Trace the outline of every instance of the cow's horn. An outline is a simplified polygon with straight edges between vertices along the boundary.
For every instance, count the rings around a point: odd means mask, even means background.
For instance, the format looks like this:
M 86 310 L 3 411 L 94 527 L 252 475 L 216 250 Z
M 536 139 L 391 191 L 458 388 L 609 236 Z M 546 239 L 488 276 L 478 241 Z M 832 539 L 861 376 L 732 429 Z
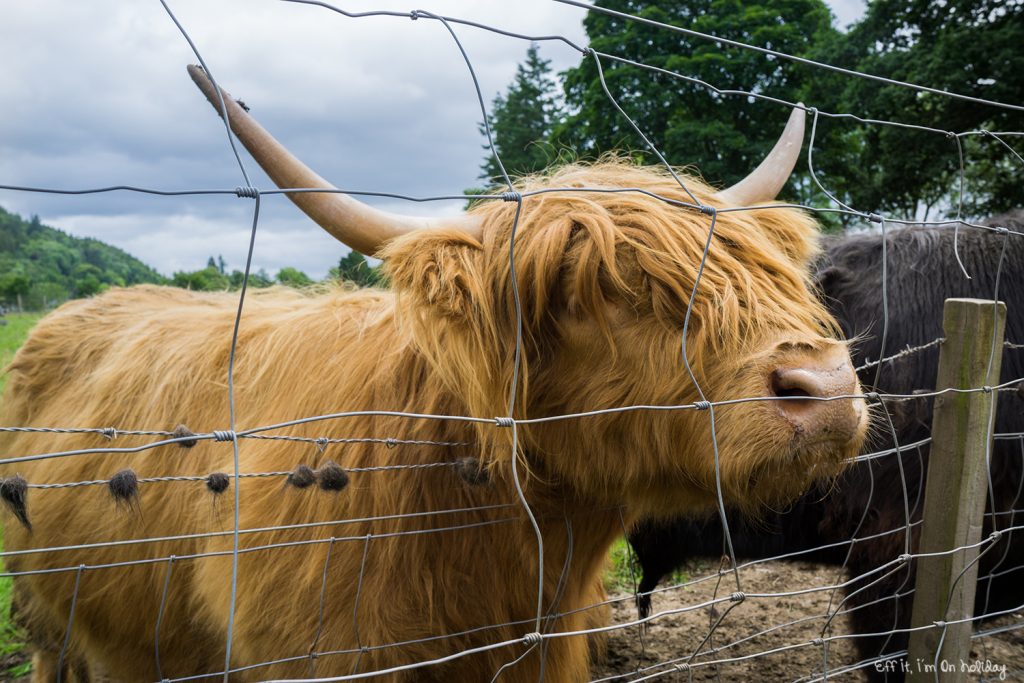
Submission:
M 481 221 L 469 215 L 451 218 L 434 218 L 397 215 L 378 210 L 341 193 L 303 192 L 288 194 L 289 198 L 308 216 L 341 242 L 364 254 L 375 255 L 389 240 L 414 230 L 447 227 L 455 227 L 479 238 L 482 230 Z M 313 188 L 336 189 L 293 155 L 276 140 L 225 91 L 221 89 L 223 99 L 231 129 L 246 148 L 279 188 Z M 221 105 L 214 85 L 200 65 L 189 65 L 188 71 L 193 80 L 219 113 Z
M 739 206 L 752 205 L 762 202 L 774 200 L 786 183 L 799 158 L 804 135 L 805 121 L 805 112 L 800 105 L 793 109 L 783 133 L 771 151 L 752 173 L 734 185 L 718 193 L 719 199 L 728 204 Z

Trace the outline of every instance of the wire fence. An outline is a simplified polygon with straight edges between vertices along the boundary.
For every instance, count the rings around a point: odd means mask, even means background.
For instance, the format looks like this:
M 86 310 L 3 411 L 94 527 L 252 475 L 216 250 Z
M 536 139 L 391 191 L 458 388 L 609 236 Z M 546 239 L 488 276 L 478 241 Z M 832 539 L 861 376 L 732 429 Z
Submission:
M 1024 378 L 1020 359 L 1024 336 L 1012 336 L 989 354 L 1004 353 L 1004 379 L 988 386 L 936 390 L 929 383 L 885 393 L 888 374 L 938 352 L 942 337 L 916 339 L 896 349 L 889 304 L 914 295 L 891 286 L 892 226 L 952 228 L 956 270 L 943 276 L 968 278 L 960 229 L 986 235 L 999 247 L 985 267 L 994 273 L 991 299 L 1009 303 L 1008 335 L 1024 335 L 1016 313 L 1021 227 L 961 220 L 965 163 L 962 138 L 986 136 L 1006 148 L 1009 161 L 1024 162 L 1008 140 L 1024 132 L 950 131 L 820 109 L 751 92 L 719 88 L 698 79 L 593 50 L 558 35 L 530 35 L 422 10 L 353 12 L 323 1 L 287 0 L 360 21 L 418 20 L 444 29 L 464 59 L 491 150 L 499 164 L 474 63 L 458 37 L 462 30 L 486 31 L 504 39 L 560 43 L 594 62 L 605 95 L 688 197 L 686 202 L 639 187 L 550 187 L 521 191 L 502 167 L 505 190 L 472 198 L 515 204 L 507 258 L 515 336 L 506 413 L 500 416 L 419 412 L 414 402 L 283 418 L 263 412 L 267 423 L 240 428 L 235 370 L 252 261 L 264 195 L 332 192 L 422 202 L 464 197 L 461 193 L 417 198 L 398 193 L 253 186 L 224 116 L 228 143 L 239 167 L 240 187 L 169 190 L 126 185 L 70 189 L 0 185 L 0 190 L 75 195 L 128 192 L 170 196 L 223 195 L 254 201 L 245 271 L 225 360 L 227 413 L 218 428 L 195 431 L 184 425 L 0 425 L 3 441 L 1 497 L 25 528 L 53 494 L 67 514 L 113 502 L 120 512 L 97 522 L 94 538 L 51 534 L 61 542 L 12 546 L 0 553 L 28 602 L 60 590 L 60 633 L 33 631 L 31 604 L 26 609 L 31 641 L 50 655 L 58 680 L 77 667 L 111 668 L 111 658 L 151 652 L 153 681 L 213 679 L 334 681 L 423 675 L 443 680 L 469 657 L 490 663 L 492 680 L 565 679 L 572 667 L 552 644 L 574 639 L 610 644 L 611 657 L 593 668 L 591 681 L 701 680 L 718 676 L 816 681 L 864 673 L 905 673 L 897 637 L 966 620 L 910 628 L 902 611 L 915 597 L 911 568 L 920 557 L 959 553 L 964 547 L 922 554 L 917 547 L 930 433 L 907 438 L 898 411 L 927 410 L 932 399 L 967 392 L 1020 401 Z M 544 194 L 640 194 L 703 217 L 707 233 L 679 336 L 680 375 L 692 384 L 695 400 L 677 404 L 628 404 L 563 414 L 523 415 L 522 384 L 524 309 L 518 288 L 516 238 L 524 205 Z M 867 391 L 826 397 L 764 395 L 712 400 L 718 387 L 700 385 L 687 348 L 691 319 L 720 215 L 791 208 L 852 216 L 881 230 L 881 319 L 874 320 L 879 352 L 856 367 Z M 631 595 L 580 585 L 584 574 L 573 560 L 603 523 L 601 546 L 629 532 L 629 505 L 590 506 L 551 520 L 551 508 L 540 505 L 520 431 L 616 415 L 707 414 L 717 514 L 703 521 L 706 551 L 692 550 L 690 573 L 644 593 L 656 608 L 634 617 L 639 561 L 629 558 Z M 803 546 L 753 552 L 746 543 L 758 533 L 740 525 L 722 488 L 717 416 L 750 403 L 785 402 L 861 402 L 873 411 L 874 447 L 846 460 L 869 489 L 849 498 L 857 505 L 839 540 L 819 534 Z M 786 203 L 722 208 L 701 200 L 619 102 L 602 69 L 615 62 L 765 105 L 802 109 L 812 117 L 807 164 L 813 182 L 832 203 L 827 209 Z M 822 116 L 947 136 L 958 143 L 960 202 L 953 219 L 921 223 L 912 216 L 885 216 L 846 205 L 832 193 L 814 169 L 815 135 Z M 1020 537 L 1024 530 L 1024 422 L 999 419 L 993 441 L 984 537 L 979 542 L 978 610 L 974 637 L 981 653 L 970 672 L 991 680 L 1020 674 L 1024 602 L 1006 604 L 1024 575 Z M 456 568 L 469 561 L 488 566 L 495 585 L 432 585 L 393 555 L 453 536 L 467 556 L 447 558 Z M 134 593 L 138 644 L 100 656 L 102 600 L 113 590 L 105 576 L 154 588 L 149 595 Z M 985 100 L 856 72 L 568 0 L 554 0 L 568 5 L 844 74 L 996 108 L 1024 110 L 1020 105 Z M 365 515 L 316 517 L 319 507 L 290 496 L 308 488 L 311 495 L 375 496 Z M 486 429 L 507 438 L 510 478 L 495 483 L 488 462 Z M 493 567 L 499 544 L 533 535 L 533 547 L 519 549 L 536 567 Z M 782 564 L 804 559 L 816 563 L 809 586 L 776 587 Z M 183 656 L 184 631 L 201 622 L 223 642 L 195 644 L 194 660 Z M 210 79 L 217 73 L 165 0 L 160 2 Z M 147 500 L 182 508 L 178 530 L 149 517 Z M 471 503 L 426 509 L 430 489 L 451 489 L 454 481 L 465 492 L 447 499 Z M 216 583 L 215 607 L 186 597 L 188 581 Z M 254 589 L 294 590 L 299 607 L 273 615 L 282 603 Z M 891 621 L 882 631 L 855 630 L 867 614 Z M 245 526 L 246 512 L 277 506 L 284 512 L 247 517 L 279 522 Z M 794 508 L 821 515 L 828 490 Z M 777 623 L 761 617 L 766 606 L 800 615 Z M 388 605 L 406 592 L 398 584 L 414 585 L 421 602 Z M 483 606 L 457 619 L 447 613 L 472 603 Z M 211 510 L 193 511 L 202 495 L 214 499 Z M 303 632 L 303 648 L 291 648 L 294 632 Z M 274 624 L 253 630 L 254 614 Z M 341 557 L 356 571 L 339 576 Z M 285 457 L 294 467 L 266 467 Z M 58 459 L 66 466 L 30 469 Z M 154 488 L 162 498 L 139 499 Z M 116 573 L 133 566 L 147 573 Z

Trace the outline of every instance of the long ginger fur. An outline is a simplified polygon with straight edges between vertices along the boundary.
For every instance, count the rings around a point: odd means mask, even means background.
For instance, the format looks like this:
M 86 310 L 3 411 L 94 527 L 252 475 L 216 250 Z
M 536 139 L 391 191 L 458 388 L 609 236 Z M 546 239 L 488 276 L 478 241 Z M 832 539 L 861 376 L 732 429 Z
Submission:
M 601 573 L 609 545 L 640 516 L 679 514 L 713 504 L 716 478 L 706 411 L 634 411 L 516 426 L 519 452 L 512 454 L 512 428 L 479 422 L 373 415 L 323 420 L 273 431 L 275 435 L 422 440 L 456 445 L 304 442 L 240 439 L 240 472 L 276 472 L 335 461 L 351 472 L 344 491 L 298 490 L 277 477 L 240 479 L 240 529 L 319 522 L 329 525 L 242 534 L 232 658 L 233 680 L 335 675 L 387 669 L 510 640 L 515 644 L 380 678 L 395 681 L 488 681 L 502 665 L 530 652 L 502 675 L 503 681 L 535 681 L 586 681 L 591 651 L 583 634 L 524 645 L 522 636 L 536 630 L 538 550 L 534 532 L 515 494 L 512 460 L 544 538 L 543 632 L 578 631 L 603 623 Z M 494 202 L 475 208 L 486 218 L 483 242 L 446 229 L 396 239 L 383 254 L 393 291 L 260 292 L 247 298 L 239 335 L 234 379 L 237 430 L 337 412 L 376 410 L 489 418 L 508 414 L 516 334 L 508 250 L 515 204 Z M 699 399 L 681 358 L 681 330 L 711 220 L 704 214 L 635 192 L 563 193 L 526 197 L 515 235 L 515 274 L 522 305 L 522 355 L 513 407 L 518 419 L 640 404 L 680 405 Z M 228 429 L 227 366 L 236 295 L 142 286 L 66 304 L 40 322 L 11 365 L 1 424 L 41 426 L 115 426 L 120 430 L 188 428 L 197 433 Z M 229 607 L 231 534 L 8 557 L 12 572 L 65 567 L 70 571 L 19 576 L 15 581 L 19 610 L 45 660 L 64 634 L 78 568 L 155 557 L 153 563 L 82 570 L 72 626 L 70 656 L 128 682 L 223 671 Z M 709 400 L 764 395 L 764 374 L 784 338 L 814 349 L 835 345 L 835 324 L 812 294 L 807 264 L 817 252 L 815 225 L 801 212 L 780 208 L 720 214 L 692 311 L 686 348 L 692 370 Z M 142 483 L 136 507 L 116 506 L 103 486 L 29 491 L 30 532 L 8 516 L 5 535 L 9 550 L 231 531 L 235 482 L 217 496 L 201 482 Z M 794 448 L 792 435 L 765 406 L 753 402 L 715 409 L 722 489 L 727 501 L 750 509 L 797 495 L 813 480 L 834 475 L 842 458 L 856 452 L 860 442 Z M 141 477 L 233 471 L 232 444 L 204 440 L 191 448 L 169 445 L 135 454 L 71 456 L 4 466 L 35 484 L 103 479 L 128 466 Z M 549 187 L 639 188 L 683 203 L 689 200 L 668 173 L 603 161 L 524 180 L 520 191 Z M 141 443 L 123 435 L 112 445 L 100 435 L 3 434 L 0 447 L 6 456 Z M 476 457 L 490 476 L 486 484 L 467 483 L 451 464 Z M 686 185 L 709 205 L 717 201 L 710 187 L 688 176 Z M 360 472 L 359 467 L 436 464 L 441 466 Z M 297 540 L 308 544 L 255 549 Z

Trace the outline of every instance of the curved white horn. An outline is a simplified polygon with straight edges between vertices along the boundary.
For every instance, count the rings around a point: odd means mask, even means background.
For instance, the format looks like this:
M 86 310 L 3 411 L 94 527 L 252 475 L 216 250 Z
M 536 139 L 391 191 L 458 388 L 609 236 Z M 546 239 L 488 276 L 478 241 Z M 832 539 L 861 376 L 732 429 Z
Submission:
M 465 215 L 454 218 L 431 218 L 397 215 L 378 210 L 341 193 L 302 192 L 288 194 L 289 198 L 308 216 L 338 240 L 363 254 L 376 255 L 389 240 L 414 230 L 447 227 L 455 227 L 478 238 L 482 235 L 482 225 L 479 219 Z M 313 188 L 336 189 L 293 155 L 275 139 L 225 91 L 220 89 L 231 129 L 254 158 L 279 188 Z M 221 105 L 214 85 L 200 65 L 188 65 L 188 72 L 196 84 L 219 113 Z
M 805 122 L 805 111 L 798 106 L 791 113 L 786 126 L 781 136 L 765 159 L 745 178 L 732 186 L 717 193 L 717 197 L 724 202 L 736 206 L 752 205 L 762 202 L 774 200 L 786 183 L 799 158 L 804 136 Z

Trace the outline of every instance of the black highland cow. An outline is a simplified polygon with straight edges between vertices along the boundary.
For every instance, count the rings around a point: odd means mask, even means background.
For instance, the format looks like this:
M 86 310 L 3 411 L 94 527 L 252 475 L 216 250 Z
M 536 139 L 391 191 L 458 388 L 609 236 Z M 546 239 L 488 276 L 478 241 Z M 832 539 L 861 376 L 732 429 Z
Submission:
M 957 241 L 960 257 L 971 279 L 966 279 L 954 254 L 954 231 L 950 228 L 911 228 L 889 231 L 886 237 L 889 311 L 885 356 L 941 337 L 943 301 L 952 297 L 993 298 L 999 271 L 998 297 L 1007 303 L 1006 340 L 1024 343 L 1024 236 L 961 227 Z M 800 559 L 847 566 L 852 576 L 860 575 L 904 553 L 904 495 L 897 457 L 889 455 L 851 465 L 832 489 L 812 489 L 786 511 L 766 513 L 761 520 L 749 521 L 730 516 L 731 537 L 738 558 L 754 559 L 801 551 Z M 881 234 L 843 238 L 830 244 L 816 273 L 823 295 L 848 337 L 856 340 L 852 355 L 856 366 L 880 357 L 883 322 Z M 649 522 L 637 528 L 630 537 L 643 571 L 638 603 L 645 614 L 650 608 L 651 592 L 661 579 L 692 557 L 719 557 L 724 552 L 722 530 L 717 513 L 704 518 Z M 846 603 L 858 634 L 878 634 L 909 626 L 914 584 L 914 565 L 850 595 Z M 980 561 L 975 614 L 992 613 L 1024 604 L 1024 532 L 1008 533 Z M 982 536 L 1024 522 L 1024 437 L 995 439 L 990 467 L 992 487 Z M 882 393 L 905 394 L 934 387 L 938 361 L 937 346 L 884 363 L 876 387 L 874 366 L 859 371 L 864 388 Z M 900 446 L 926 439 L 930 435 L 932 400 L 886 401 Z M 925 445 L 901 451 L 912 523 L 920 521 L 929 448 Z M 1024 389 L 1000 393 L 995 433 L 1024 433 Z M 856 644 L 862 660 L 906 649 L 906 633 L 859 637 Z M 877 408 L 867 451 L 891 448 L 892 434 L 883 413 Z M 1024 376 L 1024 349 L 1006 348 L 1002 364 L 1001 382 Z M 988 224 L 1024 233 L 1024 210 L 989 220 Z M 920 525 L 911 532 L 911 550 L 916 550 Z M 887 675 L 867 666 L 867 672 L 881 680 Z M 854 537 L 864 539 L 852 545 L 844 542 Z M 890 681 L 903 675 L 888 673 Z

